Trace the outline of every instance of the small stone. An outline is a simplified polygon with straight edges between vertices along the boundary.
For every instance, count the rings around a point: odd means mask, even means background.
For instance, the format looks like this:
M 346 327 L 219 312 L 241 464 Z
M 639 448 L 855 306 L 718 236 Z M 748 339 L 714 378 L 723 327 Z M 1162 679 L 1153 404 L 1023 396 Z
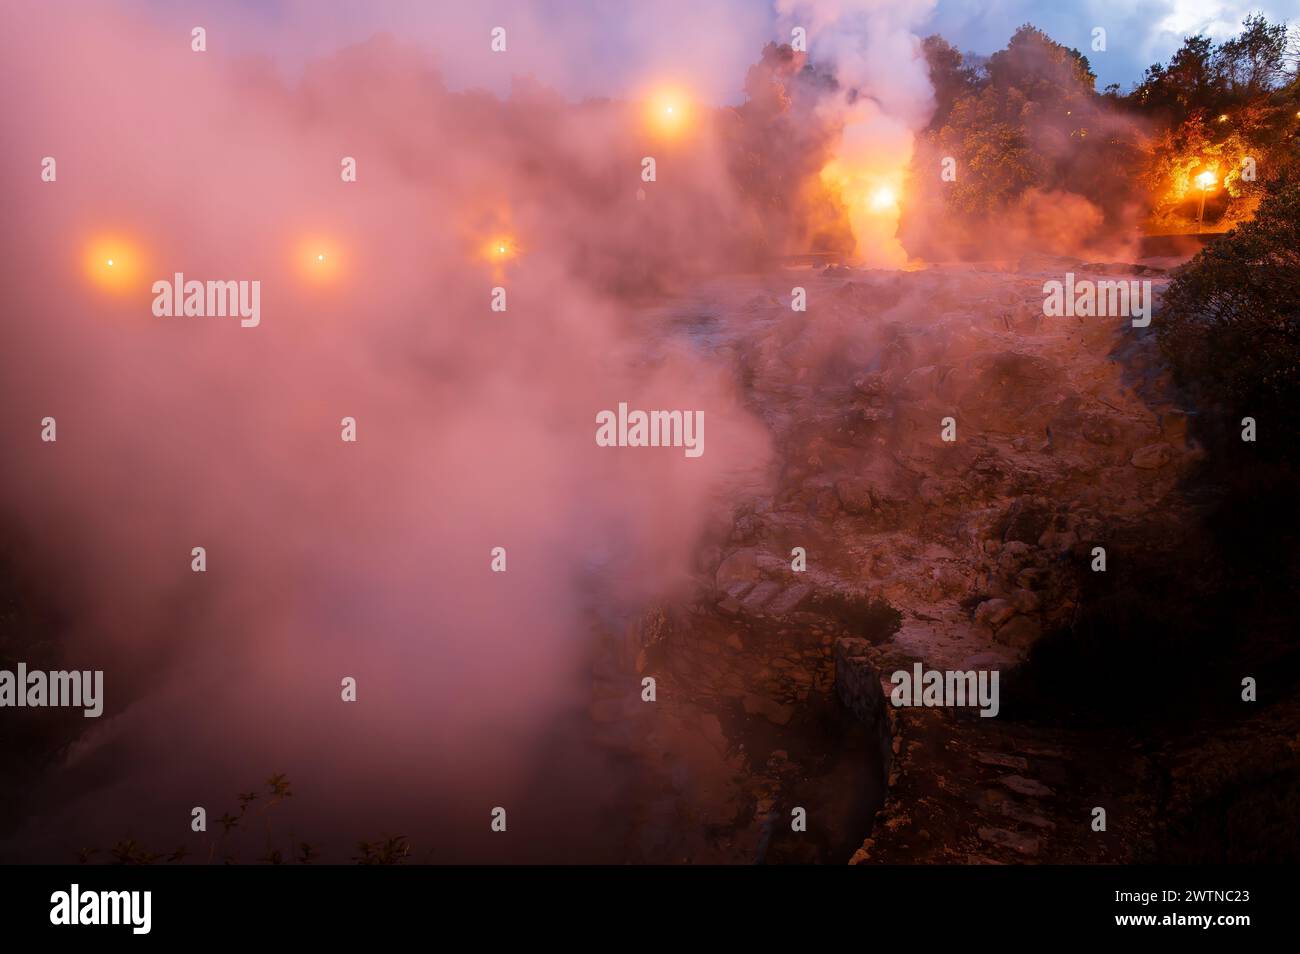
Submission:
M 737 581 L 726 586 L 725 593 L 730 597 L 738 601 L 743 599 L 750 591 L 753 587 L 754 583 L 750 581 Z
M 977 608 L 974 619 L 976 623 L 986 624 L 996 627 L 1000 626 L 1016 614 L 1016 609 L 1008 600 L 997 598 L 983 601 Z
M 1017 611 L 1021 613 L 1033 613 L 1038 611 L 1041 605 L 1041 601 L 1037 594 L 1031 590 L 1022 588 L 1014 591 L 1011 595 L 1011 601 Z
M 1028 762 L 1025 758 L 1003 753 L 985 751 L 977 754 L 976 758 L 981 764 L 1011 769 L 1019 771 L 1028 771 Z
M 1034 856 L 1038 854 L 1039 848 L 1039 839 L 1000 828 L 980 827 L 977 832 L 981 840 L 997 845 L 1010 848 L 1023 855 Z
M 873 509 L 873 502 L 870 481 L 859 478 L 844 478 L 835 482 L 835 490 L 837 498 L 845 511 L 854 514 L 869 514 Z
M 764 609 L 765 605 L 780 592 L 780 584 L 772 581 L 762 581 L 754 586 L 747 596 L 741 600 L 742 607 L 751 612 L 756 613 Z
M 796 584 L 789 587 L 769 602 L 766 607 L 766 612 L 773 615 L 781 616 L 793 612 L 798 609 L 812 592 L 812 588 L 804 584 Z
M 715 576 L 717 587 L 725 591 L 734 583 L 745 581 L 754 582 L 760 577 L 757 561 L 757 551 L 751 548 L 737 550 L 729 554 L 721 561 Z
M 1016 821 L 1046 830 L 1055 829 L 1055 823 L 1040 815 L 1028 810 L 1011 800 L 1007 800 L 1000 804 L 1001 813 Z
M 1040 782 L 1017 775 L 1009 775 L 1000 780 L 1004 786 L 1019 794 L 1031 797 L 1044 797 L 1053 795 L 1054 791 Z

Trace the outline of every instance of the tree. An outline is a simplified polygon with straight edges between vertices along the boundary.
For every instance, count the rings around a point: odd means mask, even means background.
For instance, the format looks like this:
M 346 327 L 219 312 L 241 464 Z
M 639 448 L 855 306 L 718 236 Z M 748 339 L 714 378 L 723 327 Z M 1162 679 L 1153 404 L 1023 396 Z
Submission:
M 1260 441 L 1261 454 L 1300 460 L 1300 420 L 1294 410 L 1300 403 L 1300 173 L 1293 164 L 1270 182 L 1254 220 L 1240 225 L 1200 253 L 1172 282 L 1164 298 L 1157 327 L 1161 347 L 1179 381 L 1230 437 L 1243 416 L 1253 417 L 1267 429 L 1268 439 Z
M 940 36 L 936 34 L 926 37 L 922 42 L 922 52 L 926 60 L 930 80 L 934 90 L 935 110 L 928 128 L 937 130 L 946 122 L 956 100 L 976 90 L 979 85 L 976 69 L 966 64 L 961 53 Z
M 1087 59 L 1075 49 L 1067 48 L 1051 39 L 1047 34 L 1030 24 L 1023 24 L 1013 35 L 1006 48 L 993 54 L 989 59 L 986 68 L 991 84 L 1002 90 L 1017 89 L 1030 101 L 1047 104 L 1070 101 L 1093 92 L 1096 78 Z
M 806 54 L 794 51 L 789 44 L 767 43 L 759 62 L 750 68 L 745 80 L 746 102 L 730 112 L 724 130 L 733 180 L 761 223 L 763 249 L 768 255 L 799 251 L 849 252 L 855 247 L 852 231 L 840 198 L 820 184 L 817 175 L 831 155 L 840 129 L 817 118 L 822 99 L 839 88 L 832 74 L 810 63 Z
M 1185 38 L 1183 45 L 1171 57 L 1168 68 L 1156 63 L 1147 69 L 1143 80 L 1133 92 L 1132 99 L 1134 103 L 1147 111 L 1165 114 L 1175 121 L 1180 121 L 1197 110 L 1215 109 L 1221 104 L 1224 88 L 1221 72 L 1217 67 L 1212 40 L 1203 34 Z
M 1017 30 L 1004 49 L 993 54 L 984 66 L 988 81 L 983 83 L 953 48 L 937 36 L 923 42 L 939 105 L 930 127 L 922 134 L 915 153 L 909 190 L 926 217 L 933 217 L 938 203 L 950 217 L 981 221 L 1013 206 L 1034 189 L 1081 193 L 1103 210 L 1108 222 L 1119 213 L 1123 197 L 1113 185 L 1131 167 L 1126 130 L 1116 128 L 1108 102 L 1095 91 L 1095 77 L 1085 56 L 1056 42 L 1028 23 Z M 932 170 L 942 156 L 956 157 L 962 171 L 955 182 L 944 184 L 936 194 Z M 977 229 L 957 229 L 973 236 Z
M 1215 64 L 1222 80 L 1237 97 L 1250 98 L 1275 89 L 1285 77 L 1288 48 L 1288 31 L 1285 23 L 1271 24 L 1262 15 L 1256 14 L 1244 18 L 1242 32 L 1236 37 L 1221 44 L 1216 54 Z

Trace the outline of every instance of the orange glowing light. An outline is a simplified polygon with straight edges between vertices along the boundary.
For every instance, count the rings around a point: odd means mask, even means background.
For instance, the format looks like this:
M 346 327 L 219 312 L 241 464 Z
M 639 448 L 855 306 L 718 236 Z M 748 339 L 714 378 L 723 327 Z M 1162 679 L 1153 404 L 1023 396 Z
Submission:
M 684 133 L 690 127 L 691 99 L 683 89 L 673 86 L 662 86 L 649 93 L 646 104 L 646 124 L 654 134 L 662 138 L 674 138 Z
M 1217 121 L 1221 123 L 1226 122 L 1229 118 L 1227 114 L 1222 114 L 1218 116 Z
M 316 236 L 310 236 L 300 240 L 296 247 L 295 258 L 298 273 L 304 281 L 314 284 L 323 284 L 339 279 L 343 273 L 342 264 L 343 257 L 337 244 L 333 240 Z
M 900 162 L 896 156 L 860 150 L 854 153 L 832 158 L 820 171 L 818 177 L 820 187 L 840 198 L 850 223 L 855 241 L 853 261 L 894 268 L 902 267 L 909 259 L 897 236 L 897 227 L 904 195 L 903 185 L 906 173 L 905 159 Z
M 1215 172 L 1211 171 L 1207 171 L 1200 174 L 1195 178 L 1198 185 L 1202 190 L 1209 191 L 1217 186 L 1217 176 Z
M 118 236 L 103 236 L 92 241 L 84 251 L 83 266 L 86 277 L 94 284 L 107 292 L 120 293 L 139 289 L 144 265 L 143 256 L 133 242 Z
M 887 185 L 883 185 L 876 188 L 869 196 L 868 203 L 873 212 L 887 212 L 895 209 L 898 204 L 898 195 L 894 188 Z
M 497 235 L 488 239 L 481 248 L 480 253 L 483 258 L 494 263 L 503 263 L 516 257 L 520 250 L 518 244 L 514 238 L 504 235 Z

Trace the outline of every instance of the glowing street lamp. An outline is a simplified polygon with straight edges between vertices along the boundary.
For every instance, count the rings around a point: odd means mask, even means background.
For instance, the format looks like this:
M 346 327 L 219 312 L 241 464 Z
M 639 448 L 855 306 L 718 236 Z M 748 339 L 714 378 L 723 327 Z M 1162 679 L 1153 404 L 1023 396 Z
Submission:
M 496 235 L 487 240 L 483 245 L 482 254 L 488 260 L 497 264 L 502 264 L 518 255 L 518 244 L 512 237 L 505 235 Z
M 118 236 L 101 236 L 90 243 L 84 251 L 83 267 L 86 277 L 94 284 L 111 293 L 120 293 L 134 289 L 143 266 L 143 257 L 134 244 Z
M 1217 176 L 1215 172 L 1207 170 L 1196 177 L 1196 182 L 1200 190 L 1198 214 L 1198 224 L 1197 231 L 1199 235 L 1202 231 L 1206 194 L 1217 186 Z
M 646 123 L 657 136 L 664 138 L 675 138 L 683 134 L 689 126 L 691 107 L 690 97 L 679 87 L 666 86 L 656 89 L 649 97 L 646 104 Z
M 343 258 L 336 243 L 320 236 L 305 236 L 300 239 L 296 246 L 295 257 L 298 274 L 304 282 L 311 284 L 327 284 L 340 276 Z

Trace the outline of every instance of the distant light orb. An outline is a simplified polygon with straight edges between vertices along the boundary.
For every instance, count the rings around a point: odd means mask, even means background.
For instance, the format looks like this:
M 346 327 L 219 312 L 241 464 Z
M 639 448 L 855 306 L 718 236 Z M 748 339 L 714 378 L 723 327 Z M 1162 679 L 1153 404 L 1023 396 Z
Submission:
M 300 237 L 295 243 L 292 252 L 295 269 L 301 281 L 309 285 L 325 285 L 330 284 L 344 277 L 343 265 L 347 262 L 346 256 L 340 254 L 340 246 L 332 237 L 317 233 Z
M 673 139 L 681 136 L 688 131 L 692 124 L 692 100 L 683 88 L 678 86 L 663 86 L 650 91 L 645 102 L 645 122 L 650 131 L 658 137 L 666 139 Z
M 477 257 L 498 266 L 503 265 L 515 259 L 520 255 L 521 249 L 514 235 L 498 233 L 485 238 L 483 244 L 479 246 Z
M 104 235 L 93 238 L 86 247 L 82 261 L 83 272 L 88 281 L 105 291 L 116 293 L 123 293 L 138 290 L 145 263 L 138 244 L 120 235 Z

